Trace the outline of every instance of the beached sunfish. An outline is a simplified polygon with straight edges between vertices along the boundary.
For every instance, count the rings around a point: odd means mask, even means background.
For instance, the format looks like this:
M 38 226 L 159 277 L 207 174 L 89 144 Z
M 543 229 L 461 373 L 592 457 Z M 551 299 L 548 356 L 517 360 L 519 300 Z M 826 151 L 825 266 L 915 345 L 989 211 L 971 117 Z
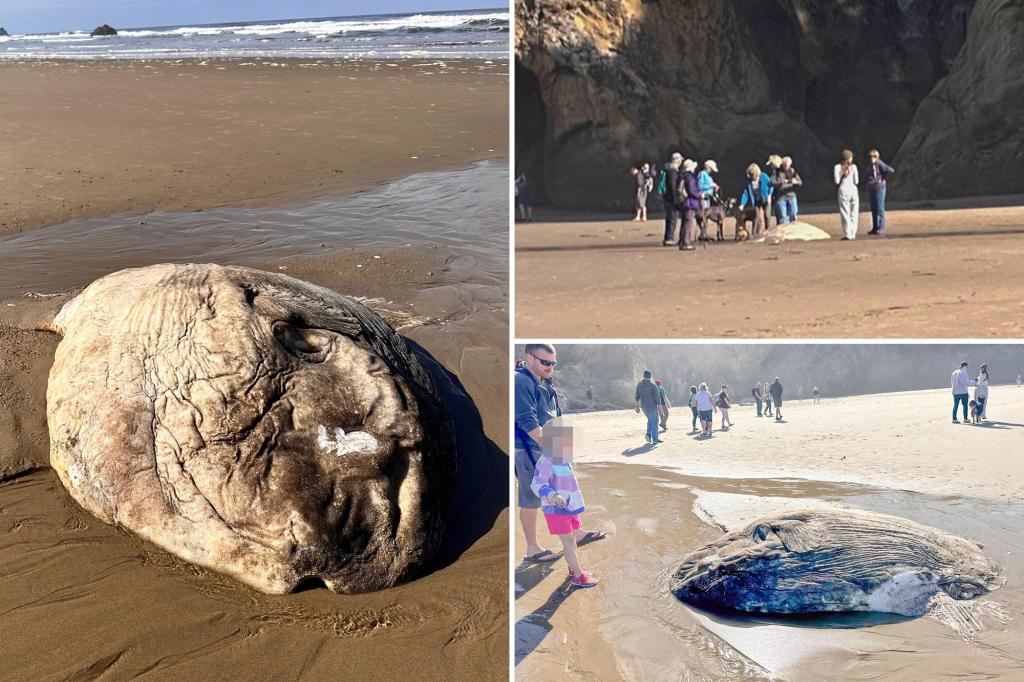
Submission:
M 935 606 L 936 596 L 942 601 L 970 599 L 1000 587 L 1005 582 L 1001 569 L 986 556 L 975 542 L 897 517 L 854 510 L 802 510 L 762 518 L 685 556 L 676 571 L 670 588 L 678 598 L 698 606 L 767 614 L 801 614 L 818 612 L 873 611 L 919 616 Z
M 456 458 L 451 419 L 431 377 L 407 343 L 378 315 L 353 299 L 283 275 L 216 265 L 156 265 L 113 273 L 94 282 L 60 311 L 52 326 L 62 337 L 49 378 L 47 403 L 52 465 L 75 500 L 98 518 L 124 528 L 186 560 L 229 575 L 265 593 L 287 593 L 306 578 L 318 578 L 335 592 L 361 592 L 383 588 L 416 575 L 435 554 L 452 500 Z

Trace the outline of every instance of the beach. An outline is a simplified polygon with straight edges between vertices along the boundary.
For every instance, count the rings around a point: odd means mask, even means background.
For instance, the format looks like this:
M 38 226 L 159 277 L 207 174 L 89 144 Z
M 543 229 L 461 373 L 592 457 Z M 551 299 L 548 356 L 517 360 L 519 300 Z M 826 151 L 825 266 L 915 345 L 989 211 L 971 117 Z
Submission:
M 653 214 L 647 223 L 635 223 L 621 216 L 538 213 L 534 223 L 516 223 L 516 333 L 518 337 L 621 338 L 1014 338 L 1024 334 L 1019 271 L 1024 258 L 1024 200 L 1020 197 L 987 197 L 890 206 L 884 239 L 869 237 L 871 213 L 861 212 L 859 238 L 842 242 L 838 213 L 830 206 L 805 207 L 799 218 L 828 232 L 831 240 L 774 244 L 732 243 L 734 220 L 726 218 L 726 243 L 698 244 L 694 253 L 661 246 L 664 223 Z M 860 206 L 867 211 L 866 196 Z
M 188 211 L 255 201 L 276 203 L 325 194 L 351 194 L 418 171 L 463 167 L 477 160 L 508 157 L 507 111 L 497 105 L 507 101 L 508 65 L 504 61 L 402 59 L 392 62 L 320 59 L 237 58 L 196 60 L 0 60 L 0 131 L 5 141 L 0 153 L 0 235 L 78 218 L 158 210 Z
M 235 61 L 49 61 L 0 64 L 0 82 L 11 95 L 0 106 L 9 141 L 5 146 L 0 246 L 6 272 L 0 288 L 0 553 L 0 638 L 7 677 L 58 679 L 149 675 L 195 678 L 297 677 L 334 680 L 341 669 L 362 679 L 504 677 L 507 659 L 507 372 L 501 371 L 507 352 L 507 64 L 462 59 L 441 64 L 267 59 L 248 65 Z M 435 565 L 420 579 L 372 594 L 341 595 L 317 588 L 283 596 L 262 595 L 212 571 L 197 568 L 89 515 L 75 504 L 47 465 L 46 380 L 58 337 L 42 329 L 62 304 L 103 273 L 159 262 L 211 262 L 237 264 L 287 274 L 360 298 L 457 376 L 476 405 L 491 447 L 475 461 L 477 479 Z
M 581 548 L 582 564 L 602 581 L 592 590 L 569 590 L 564 562 L 516 567 L 516 678 L 555 679 L 570 673 L 581 679 L 757 679 L 818 680 L 1011 678 L 1024 674 L 1024 570 L 1019 525 L 1024 516 L 1024 491 L 1018 483 L 1022 469 L 1017 443 L 1024 425 L 1024 388 L 992 386 L 989 425 L 951 425 L 949 391 L 920 391 L 783 403 L 784 422 L 756 416 L 753 406 L 735 406 L 730 415 L 737 426 L 722 433 L 717 414 L 713 439 L 693 439 L 688 409 L 674 408 L 660 445 L 644 446 L 642 418 L 631 411 L 587 413 L 567 417 L 576 428 L 576 468 L 587 505 L 583 527 L 607 530 L 609 537 Z M 966 603 L 981 628 L 968 633 L 938 612 L 917 618 L 878 613 L 838 614 L 785 619 L 718 614 L 692 608 L 676 600 L 667 589 L 674 569 L 686 553 L 765 514 L 796 508 L 862 509 L 902 517 L 975 540 L 1006 572 L 1006 586 Z M 553 548 L 558 540 L 541 531 L 541 545 Z M 516 533 L 517 558 L 523 554 L 521 533 Z

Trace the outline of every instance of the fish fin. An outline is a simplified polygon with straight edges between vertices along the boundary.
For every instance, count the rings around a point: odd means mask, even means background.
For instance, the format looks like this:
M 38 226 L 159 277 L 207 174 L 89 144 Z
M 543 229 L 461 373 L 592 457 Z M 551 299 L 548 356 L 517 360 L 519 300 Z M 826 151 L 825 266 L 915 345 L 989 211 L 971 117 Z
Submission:
M 788 551 L 800 553 L 812 551 L 822 545 L 822 532 L 816 523 L 806 521 L 785 519 L 771 523 L 771 528 Z

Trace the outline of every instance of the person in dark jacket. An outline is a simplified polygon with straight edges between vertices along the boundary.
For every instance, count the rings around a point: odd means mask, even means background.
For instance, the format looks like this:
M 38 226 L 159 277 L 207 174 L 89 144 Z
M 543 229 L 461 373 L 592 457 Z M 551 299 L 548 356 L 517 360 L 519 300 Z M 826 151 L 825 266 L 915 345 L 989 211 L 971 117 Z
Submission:
M 802 184 L 802 180 L 792 164 L 792 157 L 784 156 L 781 160 L 781 164 L 774 173 L 772 180 L 774 200 L 778 211 L 778 224 L 786 224 L 797 220 L 798 206 L 796 191 Z
M 643 412 L 647 419 L 647 426 L 645 436 L 646 442 L 660 443 L 658 427 L 659 427 L 659 406 L 661 399 L 658 386 L 654 384 L 651 378 L 653 374 L 648 370 L 644 370 L 642 381 L 638 383 L 635 393 L 636 404 L 635 408 L 637 413 Z
M 775 408 L 775 418 L 777 422 L 782 420 L 781 410 L 783 391 L 783 387 L 778 377 L 776 377 L 770 388 L 770 395 Z
M 868 233 L 874 235 L 883 235 L 885 230 L 885 206 L 887 187 L 887 178 L 895 172 L 894 168 L 883 162 L 877 149 L 872 149 L 869 154 L 869 163 L 866 170 L 866 181 L 870 202 L 872 218 L 872 228 Z
M 755 384 L 752 390 L 752 397 L 754 398 L 756 405 L 757 416 L 760 417 L 762 416 L 762 391 L 760 383 L 755 383 Z
M 697 213 L 700 209 L 700 192 L 696 174 L 697 162 L 688 158 L 683 165 L 683 172 L 680 179 L 678 194 L 679 204 L 682 208 L 682 216 L 679 243 L 679 250 L 692 251 L 696 248 L 692 244 L 696 239 L 697 223 L 696 219 Z
M 680 174 L 680 168 L 683 162 L 683 156 L 677 152 L 672 154 L 670 162 L 665 165 L 662 171 L 665 177 L 664 190 L 661 195 L 664 204 L 665 218 L 663 245 L 669 246 L 675 244 L 676 225 L 680 218 L 680 211 L 678 206 L 676 193 Z

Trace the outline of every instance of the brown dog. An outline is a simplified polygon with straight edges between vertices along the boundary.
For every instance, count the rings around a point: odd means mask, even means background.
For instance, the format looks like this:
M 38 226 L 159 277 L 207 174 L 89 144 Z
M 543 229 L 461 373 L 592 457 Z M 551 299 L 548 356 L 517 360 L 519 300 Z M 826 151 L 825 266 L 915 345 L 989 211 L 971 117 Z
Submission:
M 725 209 L 728 214 L 734 216 L 735 222 L 734 241 L 747 241 L 750 237 L 750 233 L 745 225 L 749 222 L 756 227 L 757 216 L 754 207 L 748 207 L 740 210 L 738 200 L 734 198 L 729 198 L 726 203 Z

